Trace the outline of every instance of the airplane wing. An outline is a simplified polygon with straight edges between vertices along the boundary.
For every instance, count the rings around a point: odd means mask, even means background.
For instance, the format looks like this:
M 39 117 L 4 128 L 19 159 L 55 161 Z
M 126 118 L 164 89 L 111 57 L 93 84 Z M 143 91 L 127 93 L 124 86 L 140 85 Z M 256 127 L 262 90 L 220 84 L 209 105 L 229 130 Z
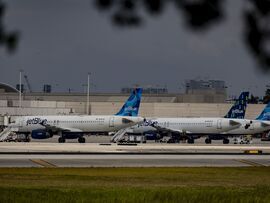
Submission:
M 191 131 L 187 131 L 182 129 L 174 129 L 172 128 L 159 126 L 157 122 L 152 122 L 150 125 L 159 131 L 164 132 L 180 133 L 181 134 L 192 134 L 192 132 Z M 240 126 L 241 124 L 242 123 L 236 120 L 230 120 L 229 122 L 231 126 L 235 128 Z
M 229 123 L 231 126 L 235 126 L 236 127 L 241 125 L 242 123 L 236 119 L 237 120 L 231 119 L 230 118 Z
M 61 131 L 76 132 L 82 132 L 82 130 L 80 129 L 75 128 L 71 128 L 63 126 L 57 125 L 41 124 L 43 126 L 48 130 L 57 131 Z
M 183 130 L 181 129 L 175 129 L 167 127 L 162 127 L 156 124 L 154 124 L 150 125 L 159 131 L 166 132 L 176 133 L 185 134 L 189 134 L 193 132 Z

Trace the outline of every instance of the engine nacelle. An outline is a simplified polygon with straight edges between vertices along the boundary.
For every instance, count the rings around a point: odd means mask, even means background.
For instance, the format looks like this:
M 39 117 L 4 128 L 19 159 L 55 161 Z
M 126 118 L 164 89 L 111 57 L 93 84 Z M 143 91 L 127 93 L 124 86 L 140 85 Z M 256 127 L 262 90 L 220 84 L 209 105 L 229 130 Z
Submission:
M 62 132 L 62 136 L 67 139 L 76 139 L 83 136 L 83 133 L 79 132 Z
M 37 130 L 33 130 L 31 134 L 31 137 L 34 139 L 47 139 L 51 137 L 51 135 L 48 131 L 41 129 Z

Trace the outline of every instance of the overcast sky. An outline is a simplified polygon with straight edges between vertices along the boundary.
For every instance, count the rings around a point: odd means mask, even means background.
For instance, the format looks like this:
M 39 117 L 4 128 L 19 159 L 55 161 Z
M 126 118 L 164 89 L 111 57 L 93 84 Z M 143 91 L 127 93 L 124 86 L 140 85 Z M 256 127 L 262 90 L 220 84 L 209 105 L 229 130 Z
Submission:
M 266 85 L 270 83 L 270 75 L 259 71 L 256 62 L 243 43 L 242 34 L 243 30 L 241 12 L 244 0 L 228 0 L 225 13 L 225 21 L 204 32 L 198 33 L 191 32 L 185 27 L 180 14 L 172 7 L 167 7 L 162 15 L 157 17 L 146 17 L 143 26 L 135 28 L 120 28 L 112 24 L 108 13 L 101 13 L 92 6 L 92 1 L 88 0 L 5 0 L 8 7 L 4 20 L 7 30 L 18 30 L 20 35 L 18 47 L 14 55 L 9 55 L 4 49 L 0 47 L 0 81 L 14 85 L 19 81 L 19 69 L 23 69 L 27 75 L 34 90 L 38 91 L 42 89 L 43 84 L 51 84 L 56 91 L 67 91 L 68 87 L 75 91 L 83 91 L 83 85 L 87 80 L 87 72 L 91 72 L 91 82 L 95 84 L 94 91 L 111 92 L 119 92 L 122 87 L 131 86 L 135 84 L 167 86 L 170 92 L 184 92 L 183 82 L 187 79 L 212 79 L 225 80 L 229 88 L 229 94 L 237 94 L 241 91 L 250 89 L 255 95 L 263 95 Z

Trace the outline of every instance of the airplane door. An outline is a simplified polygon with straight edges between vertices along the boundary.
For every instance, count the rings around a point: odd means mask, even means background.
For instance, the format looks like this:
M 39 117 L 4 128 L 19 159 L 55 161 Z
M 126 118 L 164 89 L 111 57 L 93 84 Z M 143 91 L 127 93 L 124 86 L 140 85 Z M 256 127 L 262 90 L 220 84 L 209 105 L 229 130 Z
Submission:
M 170 124 L 169 126 L 169 122 L 164 122 L 164 127 L 167 128 L 165 127 L 169 128 Z
M 20 119 L 19 122 L 19 128 L 22 128 L 24 120 L 25 119 Z
M 20 118 L 16 126 L 13 128 L 16 128 L 14 129 L 18 131 L 23 129 L 24 119 L 22 118 Z
M 254 123 L 251 123 L 249 128 L 250 130 L 254 130 Z
M 114 117 L 111 117 L 109 120 L 109 127 L 114 127 Z
M 222 129 L 222 120 L 220 119 L 218 120 L 217 121 L 217 129 Z

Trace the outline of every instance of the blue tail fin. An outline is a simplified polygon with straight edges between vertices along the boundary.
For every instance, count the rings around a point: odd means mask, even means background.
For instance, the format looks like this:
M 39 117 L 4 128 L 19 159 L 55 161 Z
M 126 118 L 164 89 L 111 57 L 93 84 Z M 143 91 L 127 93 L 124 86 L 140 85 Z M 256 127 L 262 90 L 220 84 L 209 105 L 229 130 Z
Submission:
M 232 118 L 243 119 L 245 117 L 245 113 L 248 100 L 249 94 L 249 92 L 242 92 L 239 97 L 238 100 L 237 99 L 234 105 L 233 105 L 229 111 L 224 117 L 225 118 Z
M 257 116 L 256 120 L 265 120 L 269 121 L 270 119 L 270 102 L 269 102 L 258 117 Z
M 131 94 L 130 96 L 119 112 L 116 114 L 114 115 L 123 116 L 138 116 L 139 109 L 140 105 L 142 92 L 142 88 L 136 88 Z

